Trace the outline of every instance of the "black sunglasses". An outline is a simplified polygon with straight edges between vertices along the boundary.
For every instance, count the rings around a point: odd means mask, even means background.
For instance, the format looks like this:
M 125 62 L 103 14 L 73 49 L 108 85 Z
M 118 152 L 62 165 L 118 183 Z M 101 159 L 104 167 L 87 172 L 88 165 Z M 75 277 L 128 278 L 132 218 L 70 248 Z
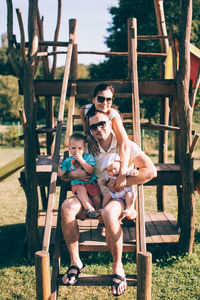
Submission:
M 98 127 L 103 128 L 105 128 L 107 121 L 103 121 L 96 123 L 89 126 L 89 129 L 92 131 L 96 131 Z
M 112 98 L 108 98 L 101 96 L 97 96 L 97 102 L 101 103 L 105 103 L 103 102 L 105 101 L 109 102 L 112 101 Z

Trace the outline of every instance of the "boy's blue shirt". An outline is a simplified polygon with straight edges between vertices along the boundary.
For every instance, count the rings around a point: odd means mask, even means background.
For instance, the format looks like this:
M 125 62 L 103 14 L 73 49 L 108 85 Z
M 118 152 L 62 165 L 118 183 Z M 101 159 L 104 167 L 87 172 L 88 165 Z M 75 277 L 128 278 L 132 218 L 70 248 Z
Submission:
M 72 156 L 71 156 L 67 158 L 61 163 L 61 169 L 67 172 L 70 172 L 76 169 L 81 167 L 82 168 L 79 162 Z M 91 154 L 87 153 L 84 153 L 83 156 L 83 158 L 86 162 L 94 167 L 95 167 L 96 164 L 94 158 Z M 71 182 L 72 185 L 90 183 L 97 179 L 94 173 L 91 176 L 91 177 L 90 181 L 82 181 L 75 179 L 74 178 Z

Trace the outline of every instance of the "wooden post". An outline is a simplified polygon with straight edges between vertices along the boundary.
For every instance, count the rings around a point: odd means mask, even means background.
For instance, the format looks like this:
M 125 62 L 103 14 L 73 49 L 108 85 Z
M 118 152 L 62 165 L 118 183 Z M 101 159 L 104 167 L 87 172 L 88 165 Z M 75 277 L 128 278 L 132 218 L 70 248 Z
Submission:
M 129 67 L 131 72 L 132 86 L 132 103 L 133 125 L 133 130 L 134 142 L 138 144 L 141 148 L 141 141 L 140 120 L 140 116 L 139 93 L 138 85 L 137 64 L 137 20 L 134 18 L 129 18 L 128 21 L 128 33 Z M 136 233 L 137 253 L 141 251 L 146 251 L 145 231 L 144 200 L 143 185 L 138 185 L 138 193 L 136 202 L 136 206 L 138 214 L 136 220 Z
M 45 251 L 39 251 L 35 253 L 35 262 L 36 282 L 36 299 L 39 300 L 50 300 L 51 293 L 50 286 L 50 268 L 49 257 L 49 253 Z
M 137 274 L 137 300 L 150 300 L 151 298 L 151 292 L 152 272 L 152 254 L 149 252 L 139 252 L 138 255 Z
M 69 138 L 73 131 L 73 117 L 75 110 L 75 105 L 76 85 L 76 81 L 78 78 L 78 56 L 77 37 L 77 23 L 76 19 L 71 19 L 70 22 L 70 32 L 74 27 L 74 41 L 73 48 L 71 65 L 70 72 L 70 79 L 72 80 L 70 93 L 69 102 L 66 131 L 65 137 L 65 141 L 64 152 L 66 156 L 69 149 Z
M 50 242 L 51 228 L 53 216 L 53 212 L 55 200 L 56 188 L 57 172 L 59 161 L 59 154 L 61 138 L 62 129 L 64 114 L 66 95 L 67 91 L 68 83 L 70 68 L 72 54 L 74 37 L 73 26 L 70 26 L 70 30 L 71 30 L 69 39 L 67 56 L 66 59 L 64 74 L 62 85 L 61 95 L 59 109 L 58 119 L 56 133 L 56 138 L 54 152 L 53 156 L 52 169 L 50 184 L 48 202 L 47 214 L 45 223 L 45 227 L 43 243 L 43 248 L 41 248 L 45 251 L 48 251 Z M 72 21 L 70 19 L 70 25 Z
M 64 158 L 68 157 L 68 150 L 69 136 L 72 132 L 73 126 L 73 117 L 75 106 L 76 82 L 78 77 L 78 73 L 77 40 L 77 20 L 73 19 L 69 22 L 70 29 L 70 33 L 74 31 L 74 45 L 72 53 L 72 59 L 71 64 L 70 75 L 72 82 L 70 93 L 70 101 L 68 110 L 67 127 L 65 139 Z M 66 198 L 67 184 L 64 180 L 61 183 L 59 203 L 56 231 L 54 250 L 52 270 L 51 289 L 51 300 L 57 300 L 58 286 L 57 281 L 59 273 L 60 267 L 61 253 L 60 246 L 62 238 L 61 221 L 61 206 L 63 202 Z
M 154 4 L 156 13 L 157 23 L 159 35 L 164 36 L 162 35 L 167 36 L 167 32 L 165 20 L 163 4 L 164 0 L 154 0 Z M 159 163 L 166 163 L 167 161 L 168 135 L 168 131 L 160 131 L 159 134 Z M 169 119 L 169 98 L 164 98 L 161 100 L 160 111 L 160 124 L 163 124 L 168 125 Z M 166 187 L 164 186 L 157 186 L 157 207 L 158 211 L 164 211 L 165 209 L 165 194 Z M 169 49 L 169 44 L 168 39 L 160 39 L 161 45 L 161 52 L 163 53 L 167 53 Z M 163 61 L 161 76 L 163 79 L 164 75 L 165 63 L 166 57 Z

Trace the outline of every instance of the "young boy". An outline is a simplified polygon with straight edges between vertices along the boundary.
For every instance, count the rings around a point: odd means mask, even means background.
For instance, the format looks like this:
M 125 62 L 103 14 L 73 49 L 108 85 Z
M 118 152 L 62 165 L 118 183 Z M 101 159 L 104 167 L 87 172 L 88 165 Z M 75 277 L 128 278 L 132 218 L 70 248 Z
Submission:
M 133 186 L 126 186 L 125 188 L 118 192 L 113 192 L 109 190 L 105 195 L 103 199 L 102 207 L 105 207 L 110 200 L 113 199 L 122 199 L 125 201 L 126 209 L 124 210 L 123 217 L 127 217 L 127 218 L 132 220 L 136 218 L 137 214 L 136 209 L 135 211 L 134 205 L 136 194 Z M 103 180 L 102 184 L 107 185 L 108 181 L 111 179 L 116 179 L 116 177 L 119 173 L 120 167 L 120 159 L 119 155 L 115 153 L 111 153 L 104 159 L 101 168 L 102 172 L 104 170 L 106 171 L 105 180 Z M 138 171 L 134 169 L 128 169 L 126 173 L 127 176 L 136 176 L 138 175 Z
M 94 158 L 91 154 L 85 153 L 85 136 L 81 134 L 74 134 L 70 136 L 69 143 L 69 149 L 72 156 L 68 157 L 61 163 L 61 167 L 58 168 L 58 176 L 62 176 L 69 172 L 81 167 L 89 174 L 91 175 L 91 179 L 87 182 L 74 179 L 71 181 L 72 189 L 73 194 L 80 200 L 85 210 L 86 217 L 92 218 L 96 218 L 100 216 L 100 212 L 96 210 L 100 208 L 101 200 L 101 192 L 94 173 L 95 162 Z

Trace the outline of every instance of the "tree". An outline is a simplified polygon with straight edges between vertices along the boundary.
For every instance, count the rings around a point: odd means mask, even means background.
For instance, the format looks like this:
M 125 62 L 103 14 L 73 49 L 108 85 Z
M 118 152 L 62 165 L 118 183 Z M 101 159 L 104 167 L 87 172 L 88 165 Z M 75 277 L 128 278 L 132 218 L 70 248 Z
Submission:
M 9 58 L 7 51 L 8 44 L 7 35 L 8 34 L 4 33 L 1 35 L 1 39 L 0 56 L 0 75 L 15 75 L 11 64 Z
M 119 6 L 110 8 L 110 13 L 112 16 L 112 23 L 111 27 L 107 29 L 109 35 L 106 39 L 105 43 L 111 51 L 120 51 L 122 52 L 127 51 L 127 20 L 129 17 L 133 17 L 137 18 L 138 35 L 157 35 L 157 25 L 154 5 L 154 1 L 144 0 L 119 0 Z M 127 68 L 127 58 L 123 57 L 107 57 L 106 60 L 98 65 L 91 65 L 89 69 L 91 78 L 94 79 L 126 78 L 128 73 Z M 138 78 L 160 78 L 160 72 L 161 60 L 157 58 L 142 58 L 138 57 Z M 165 16 L 167 27 L 169 32 L 172 25 L 176 35 L 178 33 L 180 14 L 180 5 L 179 1 L 175 1 L 165 0 L 164 3 Z M 191 41 L 195 43 L 196 46 L 200 48 L 199 34 L 200 28 L 200 3 L 198 0 L 194 0 L 193 9 L 193 19 Z M 138 52 L 161 52 L 160 45 L 160 41 L 156 40 L 151 40 L 149 41 L 138 41 Z M 150 120 L 151 118 L 155 118 L 156 114 L 159 110 L 159 106 L 157 105 L 156 101 L 152 101 L 150 107 L 146 107 L 149 101 L 142 100 L 140 104 L 143 111 L 143 115 Z M 119 109 L 123 112 L 124 105 L 122 100 Z
M 191 254 L 194 241 L 195 225 L 195 207 L 194 192 L 193 161 L 192 154 L 190 151 L 192 143 L 192 120 L 195 102 L 196 94 L 200 81 L 200 66 L 195 84 L 191 92 L 189 88 L 190 80 L 190 42 L 192 18 L 192 0 L 181 0 L 181 15 L 179 29 L 179 68 L 176 79 L 177 85 L 177 94 L 176 105 L 179 122 L 180 132 L 178 139 L 178 146 L 182 181 L 181 204 L 181 216 L 184 216 L 184 220 L 181 218 L 181 229 L 180 244 L 182 249 L 190 254 Z
M 4 76 L 0 75 L 0 117 L 1 115 L 0 120 L 3 121 L 15 121 L 19 120 L 19 111 L 23 106 L 23 97 L 18 95 L 18 87 L 17 78 L 10 75 L 11 76 Z
M 34 81 L 39 63 L 39 59 L 37 55 L 38 50 L 45 51 L 46 46 L 39 46 L 39 41 L 43 41 L 43 17 L 41 20 L 40 18 L 38 6 L 38 0 L 29 0 L 28 13 L 28 47 L 25 41 L 25 36 L 23 22 L 20 9 L 17 9 L 17 16 L 20 29 L 20 34 L 21 40 L 18 47 L 16 47 L 15 37 L 13 33 L 13 9 L 12 0 L 7 0 L 7 25 L 8 47 L 8 52 L 12 66 L 17 76 L 20 80 L 23 89 L 24 99 L 24 111 L 22 114 L 22 120 L 24 132 L 24 152 L 25 178 L 23 184 L 27 201 L 27 209 L 26 220 L 27 230 L 28 252 L 29 255 L 33 255 L 39 248 L 38 219 L 38 197 L 37 188 L 36 165 L 36 133 L 36 109 L 37 103 L 35 95 Z M 45 79 L 54 79 L 57 57 L 55 54 L 54 56 L 52 69 L 50 70 L 47 57 L 42 57 Z M 45 99 L 46 105 L 46 110 L 48 117 L 48 127 L 50 127 L 53 120 L 52 99 Z M 57 41 L 59 29 L 61 13 L 61 0 L 58 0 L 58 13 L 57 24 L 54 37 L 54 41 Z M 56 46 L 54 46 L 52 50 L 56 51 Z

